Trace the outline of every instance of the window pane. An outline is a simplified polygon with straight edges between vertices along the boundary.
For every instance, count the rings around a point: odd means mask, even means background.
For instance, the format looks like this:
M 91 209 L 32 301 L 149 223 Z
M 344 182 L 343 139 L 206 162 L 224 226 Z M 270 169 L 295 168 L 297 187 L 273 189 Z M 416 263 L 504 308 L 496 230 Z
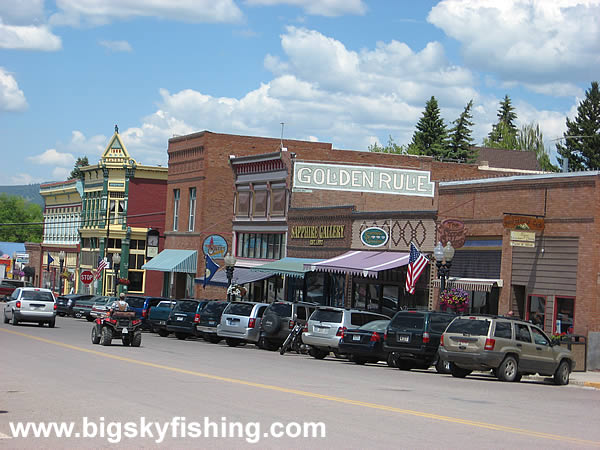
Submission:
M 238 192 L 237 197 L 237 210 L 236 215 L 242 217 L 248 217 L 250 208 L 250 192 L 246 191 L 241 191 L 243 192 Z
M 266 257 L 267 259 L 268 242 L 268 238 L 269 236 L 268 234 L 265 234 L 261 235 L 261 258 L 265 259 Z
M 564 298 L 556 297 L 557 306 L 556 319 L 555 330 L 557 334 L 565 333 L 570 334 L 574 333 L 574 298 Z
M 285 212 L 285 207 L 286 189 L 274 189 L 271 193 L 271 215 L 283 215 Z
M 534 324 L 543 328 L 545 321 L 545 297 L 535 296 L 529 296 L 529 306 L 528 317 Z
M 270 259 L 277 259 L 274 255 L 274 243 L 275 235 L 269 233 L 268 238 L 268 244 L 267 258 Z
M 267 190 L 254 191 L 254 217 L 265 217 L 267 209 Z

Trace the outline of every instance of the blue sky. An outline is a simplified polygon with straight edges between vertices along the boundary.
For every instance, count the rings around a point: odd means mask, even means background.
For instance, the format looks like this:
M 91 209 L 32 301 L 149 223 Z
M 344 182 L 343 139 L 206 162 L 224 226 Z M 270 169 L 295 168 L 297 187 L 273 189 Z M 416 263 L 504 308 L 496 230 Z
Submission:
M 434 94 L 447 124 L 456 119 L 469 100 L 474 99 L 474 137 L 479 145 L 495 123 L 499 102 L 507 93 L 516 109 L 519 124 L 539 122 L 550 151 L 565 129 L 566 117 L 575 118 L 577 105 L 600 72 L 600 0 L 375 0 L 20 0 L 0 1 L 0 135 L 3 139 L 0 185 L 21 184 L 65 179 L 77 157 L 86 155 L 93 164 L 99 159 L 117 123 L 130 154 L 141 164 L 167 164 L 166 151 L 169 137 L 200 131 L 279 137 L 284 122 L 284 138 L 332 142 L 336 149 L 366 150 L 374 141 L 384 145 L 391 134 L 397 144 L 409 143 L 427 100 Z

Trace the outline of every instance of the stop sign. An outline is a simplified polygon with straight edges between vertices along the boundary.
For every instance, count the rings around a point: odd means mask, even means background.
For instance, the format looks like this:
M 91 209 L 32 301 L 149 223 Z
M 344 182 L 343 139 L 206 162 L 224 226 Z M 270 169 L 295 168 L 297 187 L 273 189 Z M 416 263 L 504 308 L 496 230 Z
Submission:
M 80 279 L 84 284 L 89 284 L 92 282 L 94 277 L 92 272 L 88 270 L 85 270 L 81 272 Z

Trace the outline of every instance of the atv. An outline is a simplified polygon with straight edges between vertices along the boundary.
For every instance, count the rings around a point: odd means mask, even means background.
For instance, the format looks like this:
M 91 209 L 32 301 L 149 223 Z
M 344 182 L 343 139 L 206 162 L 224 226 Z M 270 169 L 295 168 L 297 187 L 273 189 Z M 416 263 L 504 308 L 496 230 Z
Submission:
M 97 318 L 94 323 L 91 334 L 91 340 L 93 344 L 100 344 L 104 346 L 111 346 L 112 340 L 120 337 L 124 346 L 140 347 L 142 339 L 142 321 L 135 318 L 135 311 L 113 311 L 109 316 Z

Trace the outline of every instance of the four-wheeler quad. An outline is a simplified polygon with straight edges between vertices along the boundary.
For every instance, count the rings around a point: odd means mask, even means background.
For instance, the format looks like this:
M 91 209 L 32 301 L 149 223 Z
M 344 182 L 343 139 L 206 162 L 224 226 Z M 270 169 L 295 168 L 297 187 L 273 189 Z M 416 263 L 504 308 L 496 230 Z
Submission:
M 100 344 L 104 346 L 110 346 L 113 339 L 120 338 L 124 346 L 140 347 L 142 339 L 142 321 L 135 318 L 135 311 L 113 311 L 109 316 L 102 318 L 97 318 L 94 323 L 91 334 L 91 339 L 93 344 Z

